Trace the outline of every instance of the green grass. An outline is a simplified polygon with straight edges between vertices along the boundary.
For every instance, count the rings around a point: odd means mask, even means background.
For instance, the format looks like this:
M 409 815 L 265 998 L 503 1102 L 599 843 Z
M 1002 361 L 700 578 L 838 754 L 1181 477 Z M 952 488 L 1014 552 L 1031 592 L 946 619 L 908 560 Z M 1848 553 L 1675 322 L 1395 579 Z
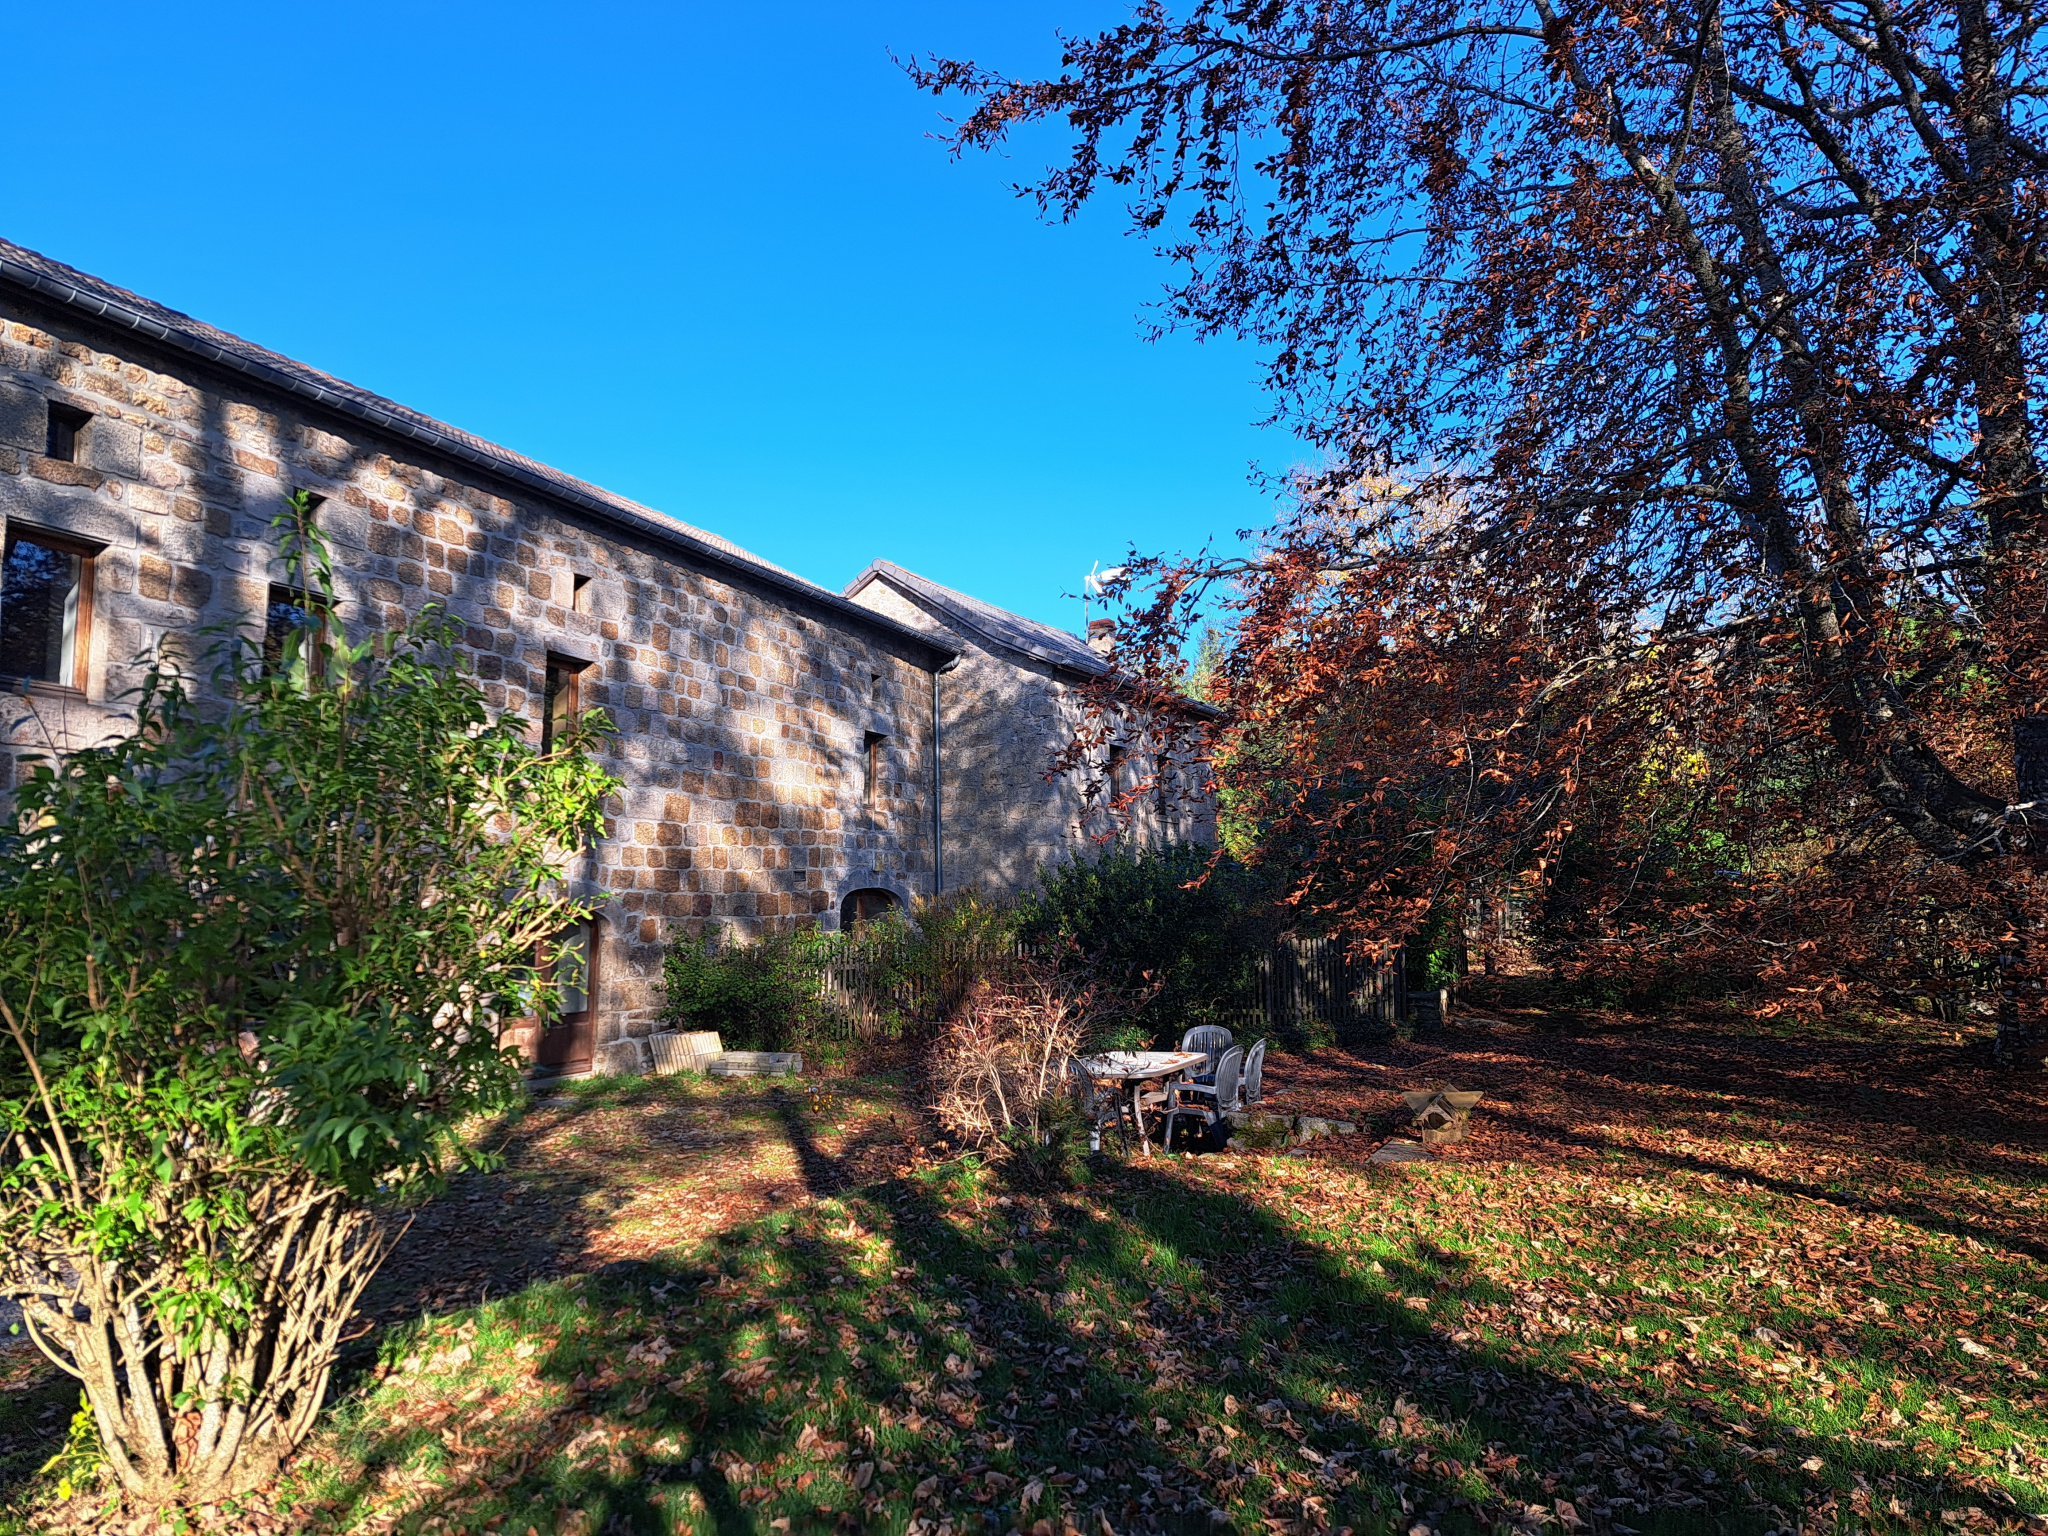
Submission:
M 836 1196 L 694 1228 L 634 1262 L 390 1330 L 276 1495 L 291 1520 L 313 1531 L 571 1533 L 826 1531 L 1133 1531 L 1434 1531 L 1749 1532 L 2010 1529 L 2048 1506 L 2048 1394 L 2040 1380 L 2048 1295 L 2039 1263 L 2043 1187 L 2038 1153 L 1920 1137 L 1909 1156 L 1836 1157 L 1795 1112 L 1643 1089 L 1642 1110 L 1578 1157 L 1443 1161 L 1405 1172 L 1364 1167 L 1331 1145 L 1311 1156 L 1171 1158 L 1099 1167 L 1086 1187 L 1049 1196 L 1011 1188 L 974 1159 L 902 1168 Z M 558 1181 L 643 1236 L 661 1199 L 682 1203 L 682 1166 L 739 1194 L 749 1176 L 787 1182 L 845 1172 L 890 1111 L 897 1088 L 853 1081 L 816 1114 L 805 1095 L 764 1084 L 595 1083 L 506 1126 L 513 1188 Z M 688 1104 L 741 1134 L 684 1165 L 651 1162 L 644 1110 Z
M 683 1531 L 861 1528 L 1030 1529 L 1037 1518 L 1080 1527 L 1264 1530 L 1269 1519 L 1370 1531 L 1487 1530 L 1563 1501 L 1604 1529 L 1760 1531 L 1850 1514 L 1870 1530 L 1919 1528 L 1942 1510 L 1995 1503 L 1998 1488 L 2038 1509 L 2044 1406 L 1981 1390 L 1982 1361 L 1948 1340 L 1914 1347 L 1885 1325 L 1816 1337 L 1825 1272 L 1851 1252 L 1782 1258 L 1782 1245 L 1873 1234 L 1786 1228 L 1770 1197 L 1580 1175 L 1533 1188 L 1525 1171 L 1436 1170 L 1384 1180 L 1279 1158 L 1116 1168 L 1087 1190 L 1045 1201 L 1008 1193 L 970 1161 L 759 1222 L 667 1257 L 633 1278 L 554 1283 L 390 1339 L 382 1378 L 347 1401 L 292 1492 L 319 1528 L 340 1530 Z M 1858 1295 L 1912 1308 L 1930 1281 L 1963 1265 L 1996 1304 L 1991 1333 L 2040 1321 L 2039 1273 L 1942 1239 L 1908 1243 Z M 2029 1473 L 2004 1471 L 2008 1447 Z

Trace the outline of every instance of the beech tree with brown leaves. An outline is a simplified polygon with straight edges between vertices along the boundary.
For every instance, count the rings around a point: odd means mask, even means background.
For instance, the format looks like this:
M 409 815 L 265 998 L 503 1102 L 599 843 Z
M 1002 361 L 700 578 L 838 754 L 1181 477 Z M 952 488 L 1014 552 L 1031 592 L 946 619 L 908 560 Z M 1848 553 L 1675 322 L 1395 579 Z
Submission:
M 1141 6 L 1126 24 L 1069 42 L 1057 77 L 1016 80 L 967 61 L 912 61 L 920 86 L 968 98 L 954 146 L 990 150 L 1027 122 L 1064 122 L 1072 154 L 1027 190 L 1059 219 L 1108 190 L 1175 264 L 1169 322 L 1263 346 L 1275 416 L 1328 455 L 1253 558 L 1133 556 L 1120 660 L 1164 696 L 1176 685 L 1185 626 L 1219 584 L 1237 619 L 1215 695 L 1232 713 L 1205 744 L 1226 795 L 1267 856 L 1289 859 L 1303 913 L 1369 947 L 1398 940 L 1447 894 L 1514 879 L 1543 886 L 1579 953 L 1749 965 L 1809 988 L 1914 989 L 1960 945 L 2001 1007 L 2001 1050 L 2021 1047 L 2034 1003 L 2035 797 L 2046 803 L 2042 554 L 2048 526 L 2038 442 L 2048 125 L 2039 17 L 2027 6 L 1840 0 L 1588 0 L 1206 0 Z

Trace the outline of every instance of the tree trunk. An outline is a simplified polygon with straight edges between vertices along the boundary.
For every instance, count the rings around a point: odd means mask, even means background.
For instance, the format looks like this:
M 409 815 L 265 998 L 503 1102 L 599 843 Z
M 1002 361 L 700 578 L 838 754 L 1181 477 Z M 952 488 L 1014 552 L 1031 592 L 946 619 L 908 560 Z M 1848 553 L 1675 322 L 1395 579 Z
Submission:
M 81 1382 L 109 1468 L 125 1495 L 145 1506 L 207 1504 L 253 1491 L 272 1481 L 285 1457 L 307 1437 L 322 1404 L 344 1326 L 395 1238 L 371 1213 L 338 1194 L 294 1185 L 267 1191 L 267 1219 L 255 1234 L 255 1271 L 264 1278 L 247 1311 L 228 1322 L 182 1334 L 160 1314 L 173 1275 L 136 1277 L 83 1251 L 14 1256 L 12 1283 L 32 1267 L 43 1278 L 20 1294 L 28 1332 L 46 1356 Z

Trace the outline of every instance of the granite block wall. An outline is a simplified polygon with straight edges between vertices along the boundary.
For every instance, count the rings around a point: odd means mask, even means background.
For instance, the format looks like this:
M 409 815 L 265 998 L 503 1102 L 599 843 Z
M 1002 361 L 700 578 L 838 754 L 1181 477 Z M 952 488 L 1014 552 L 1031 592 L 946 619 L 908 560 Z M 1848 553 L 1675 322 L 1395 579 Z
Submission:
M 1012 895 L 1031 888 L 1041 869 L 1097 855 L 1119 839 L 1146 846 L 1177 840 L 1210 840 L 1214 816 L 1187 812 L 1176 793 L 1163 806 L 1150 795 L 1139 798 L 1121 819 L 1112 817 L 1099 798 L 1090 800 L 1083 774 L 1053 771 L 1054 762 L 1087 716 L 1086 700 L 1075 691 L 1083 680 L 1041 660 L 961 634 L 886 580 L 862 586 L 854 600 L 899 622 L 941 636 L 960 649 L 958 664 L 938 677 L 944 888 L 977 887 L 993 895 Z M 1154 781 L 1154 763 L 1133 731 L 1127 769 L 1135 783 Z
M 549 657 L 582 666 L 583 706 L 604 708 L 618 728 L 608 764 L 626 783 L 608 807 L 604 834 L 572 876 L 586 890 L 606 893 L 598 1007 L 598 1066 L 626 1071 L 645 1065 L 663 938 L 671 925 L 730 924 L 744 932 L 811 919 L 833 927 L 847 890 L 880 885 L 905 899 L 929 893 L 932 867 L 931 669 L 944 657 L 888 624 L 868 624 L 689 555 L 661 539 L 524 490 L 259 385 L 30 298 L 0 297 L 0 528 L 44 529 L 96 545 L 86 689 L 42 688 L 0 699 L 0 795 L 23 757 L 82 745 L 127 728 L 120 696 L 140 678 L 144 656 L 164 642 L 196 652 L 209 625 L 260 638 L 271 584 L 285 577 L 270 524 L 293 489 L 314 491 L 340 566 L 341 623 L 352 635 L 397 625 L 430 601 L 444 605 L 464 624 L 463 657 L 494 707 L 538 722 Z M 77 463 L 43 455 L 49 401 L 90 414 Z M 881 735 L 878 782 L 867 785 L 869 735 Z

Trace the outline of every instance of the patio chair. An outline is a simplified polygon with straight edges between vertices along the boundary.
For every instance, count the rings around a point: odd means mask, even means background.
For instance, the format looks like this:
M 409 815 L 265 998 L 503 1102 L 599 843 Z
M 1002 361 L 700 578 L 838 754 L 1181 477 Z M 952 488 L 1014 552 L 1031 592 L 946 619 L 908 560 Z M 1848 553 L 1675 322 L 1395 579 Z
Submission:
M 1222 1052 L 1234 1044 L 1234 1037 L 1230 1029 L 1220 1026 L 1193 1026 L 1186 1031 L 1181 1041 L 1180 1049 L 1185 1052 L 1201 1050 L 1209 1057 L 1203 1075 L 1214 1073 Z
M 1100 1151 L 1104 1126 L 1112 1126 L 1124 1151 L 1128 1156 L 1129 1144 L 1125 1123 L 1128 1107 L 1117 1085 L 1098 1082 L 1089 1075 L 1078 1058 L 1069 1056 L 1063 1067 L 1069 1090 L 1090 1130 L 1090 1151 Z
M 1249 1108 L 1262 1100 L 1262 1071 L 1267 1041 L 1262 1039 L 1253 1046 L 1245 1059 L 1242 1086 L 1243 1106 Z
M 1213 1083 L 1182 1081 L 1169 1084 L 1162 1144 L 1171 1146 L 1174 1123 L 1179 1117 L 1186 1116 L 1200 1121 L 1206 1131 L 1215 1127 L 1227 1112 L 1239 1108 L 1240 1073 L 1244 1059 L 1242 1049 L 1232 1044 L 1219 1059 Z

